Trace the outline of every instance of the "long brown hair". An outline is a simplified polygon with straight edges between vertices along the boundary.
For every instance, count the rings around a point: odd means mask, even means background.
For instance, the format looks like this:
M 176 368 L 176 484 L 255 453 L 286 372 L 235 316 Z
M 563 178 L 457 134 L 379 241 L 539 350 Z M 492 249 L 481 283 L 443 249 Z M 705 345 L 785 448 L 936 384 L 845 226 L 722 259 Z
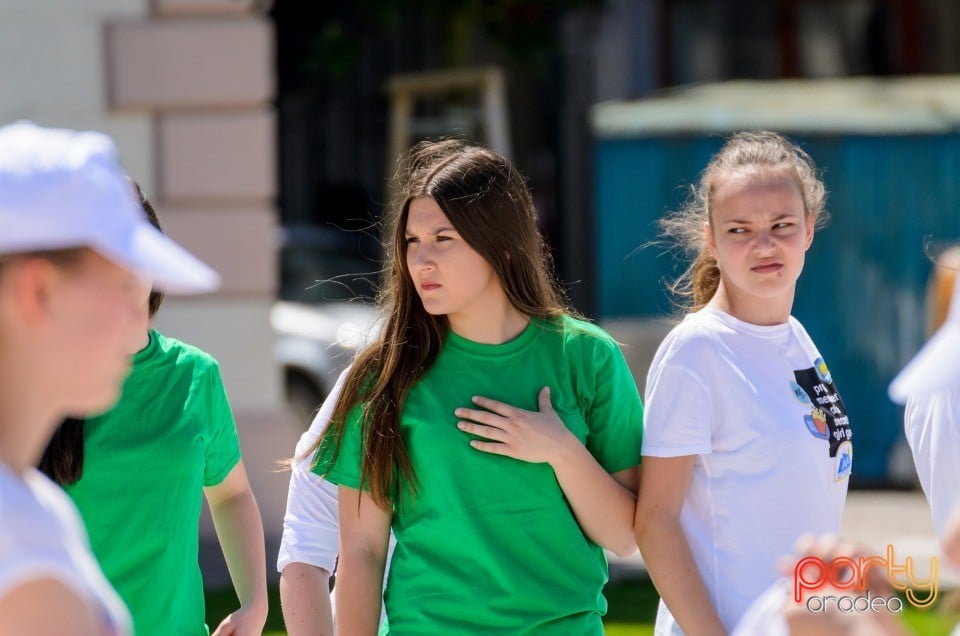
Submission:
M 402 159 L 385 236 L 387 258 L 377 304 L 384 319 L 378 340 L 359 353 L 347 377 L 326 432 L 306 454 L 317 452 L 317 461 L 330 468 L 338 456 L 350 412 L 361 404 L 361 486 L 369 489 L 373 500 L 386 509 L 399 493 L 401 480 L 414 492 L 417 482 L 400 425 L 400 417 L 408 391 L 430 368 L 441 349 L 450 327 L 446 316 L 426 313 L 407 268 L 405 232 L 410 202 L 417 197 L 433 198 L 464 241 L 491 265 L 511 305 L 528 317 L 555 318 L 570 312 L 553 277 L 552 259 L 538 228 L 532 197 L 521 174 L 502 156 L 485 148 L 449 140 L 420 143 Z
M 825 210 L 826 190 L 812 159 L 805 151 L 785 137 L 774 131 L 739 132 L 730 137 L 723 146 L 711 159 L 682 209 L 669 215 L 659 222 L 664 236 L 692 257 L 691 265 L 668 288 L 681 302 L 681 306 L 690 311 L 697 311 L 706 305 L 717 291 L 720 281 L 720 271 L 716 261 L 708 252 L 704 238 L 704 223 L 709 223 L 711 200 L 723 179 L 750 170 L 767 169 L 786 172 L 796 183 L 803 200 L 806 213 L 813 216 L 816 228 L 826 224 L 828 216 Z

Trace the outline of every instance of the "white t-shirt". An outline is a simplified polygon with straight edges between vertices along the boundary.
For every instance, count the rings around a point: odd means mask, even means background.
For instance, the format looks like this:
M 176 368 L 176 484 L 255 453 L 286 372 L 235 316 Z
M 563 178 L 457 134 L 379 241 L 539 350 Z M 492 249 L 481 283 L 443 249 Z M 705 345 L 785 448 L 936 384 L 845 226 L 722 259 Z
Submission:
M 317 413 L 308 430 L 303 433 L 296 447 L 291 473 L 282 537 L 278 556 L 277 569 L 280 573 L 289 563 L 296 562 L 309 564 L 333 572 L 337 561 L 339 533 L 338 510 L 338 487 L 315 474 L 310 470 L 313 457 L 303 457 L 304 453 L 318 440 L 329 423 L 347 375 L 344 370 Z
M 785 608 L 792 592 L 789 581 L 780 579 L 764 592 L 751 604 L 730 636 L 789 636 L 790 629 L 786 619 Z
M 955 388 L 918 400 L 910 398 L 906 405 L 904 423 L 905 435 L 912 452 L 918 476 L 929 505 L 936 534 L 942 545 L 951 516 L 960 506 L 960 388 Z M 954 629 L 950 636 L 960 636 L 960 623 Z
M 905 434 L 913 455 L 921 485 L 930 505 L 935 531 L 942 543 L 947 523 L 955 506 L 960 505 L 960 388 L 941 392 L 920 400 L 908 399 L 905 413 Z
M 318 440 L 329 423 L 350 368 L 343 371 L 306 432 L 301 437 L 296 447 L 295 456 L 298 460 L 292 465 L 284 523 L 276 570 L 282 573 L 286 566 L 294 562 L 309 564 L 333 572 L 337 561 L 339 546 L 338 487 L 310 471 L 313 457 L 303 457 L 304 453 Z M 385 586 L 395 541 L 391 531 L 383 582 Z M 381 622 L 385 616 L 385 609 L 381 607 Z M 331 604 L 335 599 L 331 593 Z
M 791 317 L 787 323 L 771 326 L 751 325 L 717 310 L 707 308 L 687 316 L 662 342 L 652 364 L 646 384 L 643 452 L 645 456 L 667 457 L 698 455 L 680 522 L 711 600 L 726 629 L 731 631 L 752 602 L 778 578 L 778 559 L 792 554 L 796 540 L 805 533 L 838 533 L 852 464 L 852 441 L 846 412 L 824 361 L 800 323 Z M 683 634 L 662 602 L 655 630 L 656 635 Z
M 65 584 L 92 607 L 101 624 L 101 633 L 105 636 L 132 635 L 132 625 L 129 613 L 121 600 L 108 583 L 90 550 L 87 536 L 75 506 L 61 489 L 38 471 L 31 469 L 18 476 L 0 463 L 0 598 L 18 586 L 42 578 L 53 578 Z

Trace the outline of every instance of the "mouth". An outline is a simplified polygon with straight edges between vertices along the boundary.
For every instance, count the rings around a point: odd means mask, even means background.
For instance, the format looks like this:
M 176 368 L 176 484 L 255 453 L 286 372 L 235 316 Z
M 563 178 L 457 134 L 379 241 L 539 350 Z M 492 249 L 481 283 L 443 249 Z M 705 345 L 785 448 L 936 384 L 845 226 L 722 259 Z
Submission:
M 425 292 L 436 290 L 442 286 L 438 283 L 432 282 L 424 282 L 420 284 L 421 290 Z
M 751 270 L 756 273 L 763 274 L 774 273 L 780 271 L 783 267 L 782 263 L 773 262 L 752 267 Z

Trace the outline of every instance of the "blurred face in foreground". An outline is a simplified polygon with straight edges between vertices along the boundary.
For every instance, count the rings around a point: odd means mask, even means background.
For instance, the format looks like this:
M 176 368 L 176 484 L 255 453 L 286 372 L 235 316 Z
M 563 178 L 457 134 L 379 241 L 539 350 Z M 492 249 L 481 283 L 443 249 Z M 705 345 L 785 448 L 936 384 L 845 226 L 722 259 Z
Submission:
M 21 369 L 34 371 L 50 407 L 59 413 L 83 416 L 109 409 L 117 399 L 137 343 L 141 343 L 147 327 L 147 301 L 151 284 L 90 249 L 81 249 L 66 258 L 49 258 L 41 256 L 14 256 L 0 271 L 0 316 L 2 320 L 2 354 L 19 352 Z

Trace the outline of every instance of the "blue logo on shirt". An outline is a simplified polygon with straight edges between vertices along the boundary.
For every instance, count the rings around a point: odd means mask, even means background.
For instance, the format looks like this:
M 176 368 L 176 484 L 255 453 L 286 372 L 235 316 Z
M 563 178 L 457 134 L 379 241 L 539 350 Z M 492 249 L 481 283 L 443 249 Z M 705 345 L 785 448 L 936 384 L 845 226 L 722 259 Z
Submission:
M 837 454 L 836 467 L 836 472 L 835 481 L 839 481 L 848 477 L 852 472 L 852 442 L 846 441 L 841 444 Z
M 822 382 L 828 383 L 832 383 L 832 377 L 826 364 L 822 357 L 818 357 L 814 362 L 814 368 L 818 376 Z

